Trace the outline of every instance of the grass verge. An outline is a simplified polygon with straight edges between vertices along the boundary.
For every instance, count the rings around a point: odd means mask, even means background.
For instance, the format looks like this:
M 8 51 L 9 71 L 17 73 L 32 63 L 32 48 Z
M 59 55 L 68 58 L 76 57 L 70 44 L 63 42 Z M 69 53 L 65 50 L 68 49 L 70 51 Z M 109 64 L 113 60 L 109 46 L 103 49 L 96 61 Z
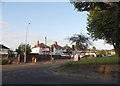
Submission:
M 76 62 L 72 61 L 67 63 L 61 66 L 70 67 L 83 65 L 109 65 L 118 64 L 120 62 L 120 58 L 119 60 L 117 56 L 110 56 L 112 57 L 107 57 L 95 58 L 81 59 L 81 60 Z

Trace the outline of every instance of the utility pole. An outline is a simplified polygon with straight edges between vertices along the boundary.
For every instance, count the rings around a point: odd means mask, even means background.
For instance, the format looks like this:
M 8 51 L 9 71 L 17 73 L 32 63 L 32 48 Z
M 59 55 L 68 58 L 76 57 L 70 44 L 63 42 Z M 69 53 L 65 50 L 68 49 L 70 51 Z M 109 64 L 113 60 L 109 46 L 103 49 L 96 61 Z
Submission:
M 30 24 L 29 22 L 26 30 L 26 34 L 25 47 L 25 52 L 24 63 L 26 63 L 27 57 L 27 49 L 26 51 L 27 43 L 27 38 L 28 32 L 28 28 Z

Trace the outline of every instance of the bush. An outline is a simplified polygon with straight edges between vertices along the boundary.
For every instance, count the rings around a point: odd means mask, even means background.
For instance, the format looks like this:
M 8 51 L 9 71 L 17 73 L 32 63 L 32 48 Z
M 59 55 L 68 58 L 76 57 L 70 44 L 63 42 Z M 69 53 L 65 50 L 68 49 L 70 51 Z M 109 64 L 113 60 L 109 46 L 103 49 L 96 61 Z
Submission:
M 2 60 L 2 65 L 4 65 L 8 64 L 8 60 L 7 59 L 3 59 L 5 60 Z

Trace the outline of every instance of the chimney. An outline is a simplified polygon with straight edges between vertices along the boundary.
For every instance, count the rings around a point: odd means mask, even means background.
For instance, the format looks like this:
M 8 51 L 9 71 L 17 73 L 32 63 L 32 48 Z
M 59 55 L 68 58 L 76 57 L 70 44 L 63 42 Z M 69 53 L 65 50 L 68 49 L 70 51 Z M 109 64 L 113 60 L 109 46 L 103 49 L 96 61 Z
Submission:
M 39 46 L 39 41 L 37 41 L 37 46 Z
M 57 45 L 57 41 L 55 41 L 55 45 Z
M 67 46 L 68 46 L 68 44 L 64 45 Z

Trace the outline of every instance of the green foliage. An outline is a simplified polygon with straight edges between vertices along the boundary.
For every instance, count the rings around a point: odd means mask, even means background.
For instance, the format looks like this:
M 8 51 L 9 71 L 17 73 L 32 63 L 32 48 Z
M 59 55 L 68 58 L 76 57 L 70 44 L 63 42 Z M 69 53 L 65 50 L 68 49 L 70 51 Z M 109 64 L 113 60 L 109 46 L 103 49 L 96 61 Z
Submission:
M 8 59 L 2 59 L 4 60 L 0 60 L 2 61 L 2 65 L 4 65 L 8 64 Z
M 92 48 L 92 51 L 96 51 L 96 47 L 94 45 Z
M 101 10 L 101 8 L 97 7 L 93 9 L 94 10 L 89 11 L 88 18 L 87 29 L 89 32 L 89 34 L 94 40 L 101 39 L 105 40 L 106 42 L 113 45 L 115 49 L 116 53 L 116 54 L 120 52 L 120 41 L 117 40 L 120 40 L 120 33 L 119 35 L 120 30 L 119 23 L 119 19 L 118 15 L 117 8 L 116 9 L 108 10 Z
M 111 3 L 109 2 L 110 3 L 106 2 L 96 2 L 93 0 L 93 2 L 87 2 L 83 0 L 82 1 L 74 0 L 70 0 L 71 4 L 73 4 L 76 9 L 81 12 L 84 11 L 89 11 L 95 9 L 97 7 L 101 8 L 101 10 L 110 10 L 111 8 L 110 9 Z M 114 3 L 115 3 L 115 2 L 114 1 Z M 99 8 L 99 10 L 100 10 L 100 9 Z
M 69 38 L 69 42 L 70 40 L 71 42 L 76 44 L 75 47 L 77 50 L 83 50 L 87 49 L 89 44 L 91 44 L 91 43 L 88 37 L 82 34 L 75 34 L 75 35 Z
M 113 45 L 115 49 L 116 55 L 120 56 L 120 33 L 119 35 L 120 31 L 120 6 L 120 2 L 86 2 L 80 1 L 82 2 L 77 2 L 77 0 L 71 0 L 71 2 L 77 10 L 81 12 L 83 11 L 87 11 L 89 12 L 88 17 L 87 29 L 89 32 L 89 34 L 94 40 L 101 39 L 105 40 L 106 42 Z
M 76 62 L 71 61 L 71 62 L 66 63 L 64 66 L 70 67 L 73 66 L 88 65 L 102 65 L 111 64 L 109 65 L 114 64 L 118 64 L 120 61 L 118 58 L 119 57 L 113 56 L 111 57 L 106 57 L 96 58 L 82 59 L 80 61 Z M 119 61 L 119 62 L 118 63 L 118 61 Z
M 8 52 L 8 59 L 10 57 L 14 57 L 15 55 L 14 56 L 14 51 L 10 50 Z
M 112 43 L 113 40 L 117 40 L 115 36 L 117 28 L 116 26 L 117 26 L 116 20 L 117 22 L 117 17 L 114 15 L 112 11 L 101 11 L 103 12 L 99 11 L 90 11 L 89 15 L 88 13 L 88 17 L 87 30 L 88 30 L 91 37 L 95 39 L 103 39 L 107 41 L 105 42 L 112 44 L 113 42 Z
M 25 51 L 25 45 L 26 47 L 27 54 L 28 53 L 32 52 L 31 51 L 31 45 L 27 44 L 28 45 L 22 44 L 20 44 L 16 50 L 17 53 L 20 54 L 24 53 Z

